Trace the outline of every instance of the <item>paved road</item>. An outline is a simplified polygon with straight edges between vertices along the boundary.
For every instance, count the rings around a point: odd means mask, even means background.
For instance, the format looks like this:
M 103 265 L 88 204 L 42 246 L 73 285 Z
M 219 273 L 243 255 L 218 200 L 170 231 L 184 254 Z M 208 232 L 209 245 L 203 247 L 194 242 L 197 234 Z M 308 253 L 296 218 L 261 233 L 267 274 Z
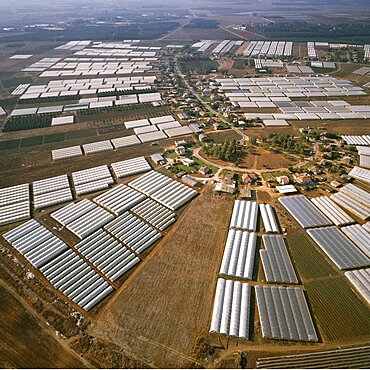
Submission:
M 177 73 L 184 82 L 184 83 L 189 91 L 205 106 L 208 111 L 225 123 L 231 127 L 231 129 L 238 133 L 241 137 L 240 141 L 249 141 L 249 137 L 242 132 L 242 131 L 235 127 L 230 125 L 230 123 L 221 116 L 219 112 L 215 111 L 209 104 L 209 103 L 203 100 L 202 98 L 189 83 L 186 79 L 185 75 L 182 73 L 178 65 L 178 61 L 176 57 L 176 71 Z

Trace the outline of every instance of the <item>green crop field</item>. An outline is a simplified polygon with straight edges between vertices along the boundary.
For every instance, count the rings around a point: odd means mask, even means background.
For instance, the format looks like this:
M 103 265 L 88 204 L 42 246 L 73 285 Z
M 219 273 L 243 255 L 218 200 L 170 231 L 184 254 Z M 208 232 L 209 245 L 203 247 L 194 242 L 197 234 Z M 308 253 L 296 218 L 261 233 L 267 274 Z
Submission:
M 21 143 L 20 146 L 23 147 L 33 146 L 37 145 L 41 145 L 43 142 L 43 136 L 37 136 L 33 137 L 25 138 L 21 139 Z
M 303 230 L 287 236 L 288 247 L 289 249 L 295 264 L 301 276 L 304 276 L 306 279 L 329 276 L 338 275 L 336 271 L 325 258 L 322 254 L 320 254 Z
M 44 141 L 43 139 L 44 144 L 47 143 L 63 141 L 65 140 L 65 134 L 63 133 L 58 133 L 56 134 L 45 135 L 44 137 Z
M 368 305 L 353 291 L 349 282 L 342 276 L 337 278 L 331 278 L 324 280 L 318 280 L 307 283 L 305 285 L 311 305 L 319 326 L 322 332 L 327 339 L 332 341 L 337 340 L 345 340 L 370 335 L 370 318 Z
M 0 150 L 5 150 L 18 148 L 20 140 L 18 139 L 13 139 L 15 140 L 11 140 L 1 141 L 0 144 Z

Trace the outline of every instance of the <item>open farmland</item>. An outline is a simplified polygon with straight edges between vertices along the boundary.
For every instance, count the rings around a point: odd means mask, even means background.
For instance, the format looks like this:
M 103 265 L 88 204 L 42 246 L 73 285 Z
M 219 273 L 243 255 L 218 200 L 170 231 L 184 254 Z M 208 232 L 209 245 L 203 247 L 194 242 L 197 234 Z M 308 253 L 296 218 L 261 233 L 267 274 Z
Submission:
M 322 333 L 325 338 L 332 341 L 339 340 L 347 340 L 370 335 L 370 317 L 368 313 L 368 305 L 354 293 L 346 279 L 342 277 L 316 281 L 312 281 L 305 284 L 306 289 L 313 308 L 313 312 L 318 321 Z
M 195 199 L 185 211 L 166 237 L 159 243 L 149 258 L 142 263 L 102 311 L 93 330 L 96 336 L 102 336 L 106 339 L 123 347 L 138 355 L 150 365 L 158 367 L 181 367 L 196 366 L 197 346 L 199 339 L 207 336 L 213 297 L 213 287 L 216 283 L 217 275 L 222 256 L 232 206 L 232 202 L 225 198 L 214 195 L 209 187 Z
M 0 280 L 0 316 L 8 318 L 2 321 L 0 328 L 0 366 L 4 368 L 51 368 L 55 367 L 68 368 L 84 368 L 90 366 L 80 359 L 66 346 L 56 339 L 52 330 L 42 321 L 30 311 L 26 304 L 6 287 L 4 283 Z
M 355 71 L 370 63 L 370 41 L 358 46 L 328 42 L 308 42 L 293 35 L 268 37 L 263 28 L 294 27 L 305 22 L 311 30 L 313 19 L 324 20 L 318 6 L 299 1 L 300 12 L 280 0 L 271 0 L 205 2 L 128 1 L 107 8 L 97 0 L 94 4 L 73 6 L 75 21 L 58 10 L 53 17 L 28 14 L 26 5 L 21 23 L 0 26 L 0 291 L 0 311 L 4 323 L 0 329 L 0 365 L 5 368 L 24 367 L 49 368 L 256 368 L 261 357 L 298 355 L 370 344 L 369 296 L 354 275 L 368 288 L 370 260 L 348 266 L 346 274 L 328 256 L 329 247 L 350 261 L 358 247 L 345 248 L 330 237 L 316 243 L 302 227 L 327 225 L 313 208 L 313 197 L 342 193 L 350 181 L 368 192 L 370 188 L 350 172 L 370 164 L 369 117 L 370 70 Z M 353 229 L 365 238 L 349 236 L 366 250 L 367 219 L 353 214 Z M 361 211 L 369 203 L 368 194 L 361 194 Z M 46 43 L 22 41 L 32 39 L 55 40 Z M 292 193 L 300 194 L 301 201 L 292 200 Z M 335 14 L 344 25 L 346 16 Z
M 332 276 L 338 274 L 335 270 L 325 258 L 314 246 L 307 236 L 304 230 L 300 230 L 289 234 L 287 240 L 289 249 L 295 264 L 301 276 L 308 280 L 314 278 Z

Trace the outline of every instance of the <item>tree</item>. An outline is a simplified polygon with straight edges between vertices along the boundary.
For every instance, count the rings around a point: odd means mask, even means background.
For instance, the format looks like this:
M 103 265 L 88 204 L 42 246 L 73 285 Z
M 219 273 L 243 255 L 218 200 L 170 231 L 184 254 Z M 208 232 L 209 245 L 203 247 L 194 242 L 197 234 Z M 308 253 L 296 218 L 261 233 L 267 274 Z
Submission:
M 250 139 L 250 143 L 253 145 L 256 145 L 257 143 L 257 138 L 254 136 L 253 135 Z

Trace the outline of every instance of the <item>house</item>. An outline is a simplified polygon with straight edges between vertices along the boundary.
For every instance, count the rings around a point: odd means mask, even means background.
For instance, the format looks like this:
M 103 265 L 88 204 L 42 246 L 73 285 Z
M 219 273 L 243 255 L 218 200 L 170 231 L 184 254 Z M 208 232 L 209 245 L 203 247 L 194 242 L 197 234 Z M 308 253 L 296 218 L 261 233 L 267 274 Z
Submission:
M 334 180 L 331 182 L 330 181 L 330 185 L 334 187 L 334 188 L 338 188 L 342 185 L 341 182 Z
M 288 185 L 290 181 L 290 180 L 288 176 L 280 176 L 276 177 L 277 182 L 282 185 Z
M 196 179 L 190 176 L 186 175 L 181 177 L 182 181 L 188 185 L 192 186 L 193 187 L 197 187 L 201 185 L 201 183 Z
M 248 174 L 243 174 L 242 177 L 243 183 L 247 184 L 251 184 L 252 183 L 252 179 L 250 178 Z
M 302 174 L 296 175 L 294 175 L 294 177 L 296 181 L 299 185 L 307 185 L 312 184 L 312 180 L 310 176 L 306 173 Z
M 215 123 L 213 124 L 214 130 L 220 130 L 221 126 L 219 123 Z
M 284 185 L 280 186 L 277 186 L 276 189 L 279 193 L 283 194 L 287 194 L 296 193 L 297 191 L 297 189 L 292 185 Z
M 186 166 L 190 166 L 189 167 L 194 165 L 195 164 L 194 160 L 193 160 L 189 158 L 184 158 L 182 159 L 181 160 L 182 164 Z
M 207 97 L 211 96 L 212 92 L 212 90 L 208 88 L 206 88 L 202 91 L 202 95 L 206 97 Z
M 186 175 L 187 175 L 187 172 L 185 171 L 181 171 L 177 173 L 176 176 L 177 178 L 181 178 Z
M 231 180 L 225 180 L 223 181 L 215 184 L 215 191 L 218 192 L 222 192 L 231 194 L 235 193 L 236 187 L 236 182 Z
M 249 177 L 252 181 L 252 183 L 258 180 L 258 176 L 257 175 L 253 173 L 249 173 L 248 175 Z
M 179 141 L 175 141 L 175 146 L 177 147 L 186 145 L 186 141 L 185 140 L 181 140 Z
M 166 159 L 160 154 L 155 154 L 151 155 L 151 157 L 152 161 L 156 164 L 162 165 L 166 163 Z
M 204 166 L 205 167 L 200 167 L 198 172 L 201 174 L 206 175 L 209 173 L 210 173 L 210 169 L 208 167 Z
M 252 194 L 251 188 L 250 184 L 245 185 L 247 186 L 243 186 L 239 187 L 240 197 L 243 198 L 251 198 Z
M 309 169 L 313 174 L 317 175 L 322 173 L 321 169 L 315 166 L 311 167 Z
M 204 142 L 208 141 L 208 137 L 204 134 L 200 134 L 199 137 L 199 141 Z
M 185 155 L 186 153 L 186 148 L 183 146 L 177 146 L 175 150 L 175 153 L 180 156 Z
M 187 114 L 183 113 L 180 113 L 177 115 L 180 120 L 184 120 L 188 119 L 188 118 Z

